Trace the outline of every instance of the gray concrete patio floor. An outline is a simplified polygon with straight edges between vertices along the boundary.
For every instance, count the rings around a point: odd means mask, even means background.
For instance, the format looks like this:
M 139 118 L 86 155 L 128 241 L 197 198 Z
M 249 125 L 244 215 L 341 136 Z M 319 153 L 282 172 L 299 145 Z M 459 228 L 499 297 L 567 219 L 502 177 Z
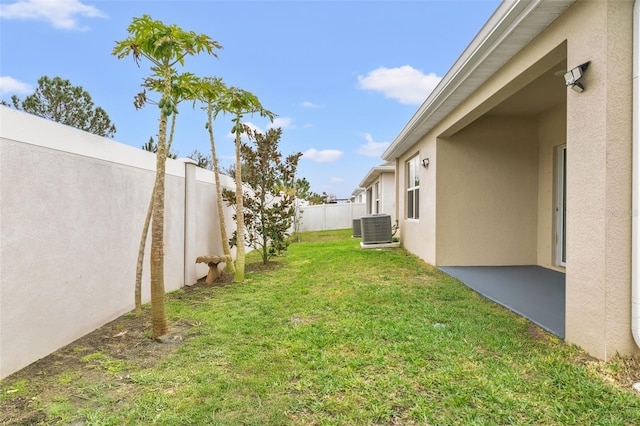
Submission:
M 440 269 L 463 283 L 483 296 L 530 320 L 546 330 L 561 338 L 565 338 L 565 274 L 538 266 L 441 266 Z

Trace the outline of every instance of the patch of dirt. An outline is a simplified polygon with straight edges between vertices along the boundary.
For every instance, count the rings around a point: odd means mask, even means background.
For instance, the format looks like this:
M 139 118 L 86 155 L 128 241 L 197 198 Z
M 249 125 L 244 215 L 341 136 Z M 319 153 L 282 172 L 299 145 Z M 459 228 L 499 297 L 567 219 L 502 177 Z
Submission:
M 129 370 L 135 371 L 151 367 L 164 359 L 182 345 L 190 329 L 200 325 L 195 321 L 185 318 L 169 323 L 169 333 L 157 341 L 152 338 L 151 311 L 147 304 L 139 317 L 131 313 L 124 315 L 0 381 L 0 425 L 20 425 L 53 424 L 58 420 L 48 418 L 43 406 L 62 397 L 66 398 L 77 408 L 86 407 L 91 404 L 90 398 L 70 389 L 77 389 L 73 384 L 86 383 L 88 389 L 92 385 L 102 386 L 113 390 L 113 395 L 109 395 L 115 400 L 126 400 L 128 392 L 136 392 L 127 374 L 109 374 L 109 365 L 125 360 Z M 205 283 L 203 278 L 194 285 L 185 287 L 180 291 L 167 296 L 167 298 L 186 298 L 187 295 L 215 287 L 224 287 L 232 282 L 233 276 L 225 274 L 211 285 Z M 28 394 L 20 390 L 24 387 L 28 388 Z
M 77 409 L 94 405 L 89 395 L 81 392 L 90 392 L 92 386 L 100 388 L 101 394 L 114 401 L 125 401 L 127 396 L 137 392 L 136 386 L 125 372 L 112 373 L 108 371 L 111 366 L 118 372 L 117 362 L 126 362 L 127 371 L 137 371 L 152 367 L 166 358 L 178 349 L 188 337 L 191 329 L 200 325 L 194 320 L 183 318 L 169 324 L 169 333 L 157 341 L 152 338 L 152 330 L 150 305 L 145 305 L 141 316 L 128 313 L 110 322 L 64 347 L 0 381 L 0 425 L 55 425 L 60 419 L 49 418 L 42 407 L 65 397 Z M 200 300 L 191 296 L 196 293 L 227 286 L 233 283 L 233 274 L 223 273 L 213 284 L 206 284 L 204 277 L 192 286 L 185 286 L 181 290 L 167 295 L 167 299 Z M 265 265 L 260 262 L 246 264 L 245 274 L 266 272 L 281 267 L 280 262 L 272 261 Z M 89 390 L 76 391 L 78 382 L 86 385 L 81 388 Z M 26 387 L 28 392 L 21 391 Z

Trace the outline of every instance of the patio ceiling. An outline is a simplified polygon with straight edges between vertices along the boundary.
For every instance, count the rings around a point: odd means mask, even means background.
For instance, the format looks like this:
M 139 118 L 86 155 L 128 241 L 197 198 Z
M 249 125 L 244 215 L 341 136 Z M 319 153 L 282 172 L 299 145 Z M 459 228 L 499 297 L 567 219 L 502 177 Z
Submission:
M 550 109 L 555 106 L 566 102 L 566 95 L 567 91 L 563 75 L 565 68 L 565 61 L 550 69 L 535 80 L 488 112 L 488 115 L 511 116 L 533 116 Z
M 383 154 L 382 158 L 388 162 L 402 155 L 469 96 L 516 54 L 547 27 L 576 0 L 519 0 L 513 1 L 505 0 L 499 7 L 457 61 Z M 553 100 L 539 99 L 538 104 L 532 103 L 532 107 L 541 108 L 540 103 Z

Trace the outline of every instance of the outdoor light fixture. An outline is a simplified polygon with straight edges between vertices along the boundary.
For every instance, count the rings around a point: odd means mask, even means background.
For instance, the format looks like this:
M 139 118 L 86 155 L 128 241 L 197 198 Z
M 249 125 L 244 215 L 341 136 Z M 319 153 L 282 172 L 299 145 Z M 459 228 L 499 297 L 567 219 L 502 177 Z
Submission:
M 421 160 L 423 168 L 427 168 L 429 164 L 429 158 L 425 158 Z
M 584 85 L 579 81 L 583 76 L 584 71 L 586 70 L 590 63 L 590 61 L 588 61 L 568 71 L 564 74 L 565 81 L 567 86 L 578 92 L 583 92 L 585 89 Z

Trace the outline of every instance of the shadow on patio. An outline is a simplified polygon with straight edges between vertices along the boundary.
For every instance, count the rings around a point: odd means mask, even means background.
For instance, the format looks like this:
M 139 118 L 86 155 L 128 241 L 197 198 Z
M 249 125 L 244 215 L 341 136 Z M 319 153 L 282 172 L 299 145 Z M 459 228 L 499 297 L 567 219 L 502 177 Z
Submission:
M 528 319 L 548 331 L 564 339 L 565 333 L 565 274 L 538 266 L 444 266 L 440 269 L 463 283 L 483 296 L 499 304 Z

